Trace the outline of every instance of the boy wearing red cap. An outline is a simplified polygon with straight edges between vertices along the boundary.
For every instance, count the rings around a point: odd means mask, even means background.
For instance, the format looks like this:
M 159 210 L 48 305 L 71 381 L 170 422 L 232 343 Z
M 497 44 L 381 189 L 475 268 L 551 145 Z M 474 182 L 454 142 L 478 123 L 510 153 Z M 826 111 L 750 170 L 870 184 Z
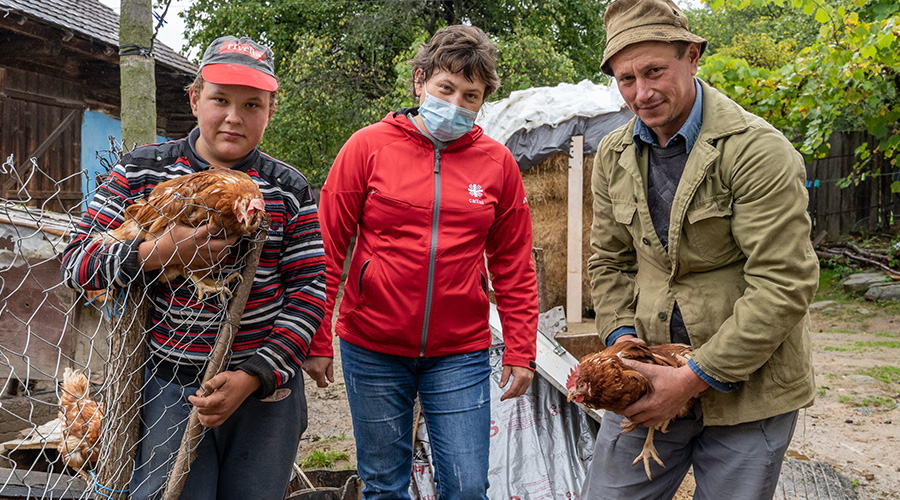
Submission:
M 190 104 L 199 125 L 185 139 L 136 148 L 122 157 L 90 203 L 63 256 L 62 273 L 65 284 L 80 289 L 127 288 L 130 284 L 151 285 L 153 307 L 148 332 L 149 353 L 141 412 L 141 433 L 131 485 L 131 499 L 158 498 L 162 493 L 192 407 L 198 407 L 201 424 L 207 428 L 185 482 L 182 498 L 206 499 L 284 498 L 299 440 L 308 422 L 301 367 L 323 385 L 327 364 L 308 356 L 314 333 L 324 317 L 324 255 L 315 202 L 309 184 L 300 172 L 256 149 L 276 108 L 273 51 L 249 39 L 226 36 L 216 39 L 205 51 L 199 74 L 189 88 Z M 226 370 L 200 387 L 204 366 L 225 315 L 217 297 L 198 298 L 192 287 L 181 281 L 156 283 L 162 263 L 179 258 L 187 264 L 217 261 L 202 255 L 225 256 L 226 268 L 245 247 L 234 236 L 218 237 L 219 227 L 174 225 L 169 239 L 123 241 L 105 245 L 90 237 L 93 233 L 109 231 L 123 223 L 125 208 L 146 197 L 158 183 L 213 167 L 239 170 L 249 175 L 262 191 L 271 221 L 257 271 Z

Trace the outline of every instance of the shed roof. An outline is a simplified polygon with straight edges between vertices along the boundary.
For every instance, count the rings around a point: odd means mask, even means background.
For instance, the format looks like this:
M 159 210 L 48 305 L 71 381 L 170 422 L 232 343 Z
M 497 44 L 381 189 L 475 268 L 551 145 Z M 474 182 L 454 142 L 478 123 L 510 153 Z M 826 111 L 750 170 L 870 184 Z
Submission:
M 98 41 L 118 47 L 119 15 L 112 9 L 96 0 L 0 0 L 0 16 L 8 15 L 12 12 L 37 19 L 65 30 L 69 30 L 91 40 Z M 153 54 L 159 64 L 193 75 L 198 71 L 198 67 L 163 43 L 154 42 Z

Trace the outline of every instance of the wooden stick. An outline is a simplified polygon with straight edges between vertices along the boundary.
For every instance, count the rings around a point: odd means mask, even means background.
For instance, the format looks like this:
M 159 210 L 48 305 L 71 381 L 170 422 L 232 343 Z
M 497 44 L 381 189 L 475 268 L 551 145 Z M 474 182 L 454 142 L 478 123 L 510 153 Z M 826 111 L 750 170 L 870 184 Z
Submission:
M 568 323 L 582 323 L 583 283 L 582 271 L 583 263 L 583 182 L 583 149 L 584 137 L 579 134 L 571 138 L 569 153 L 567 219 L 567 242 L 566 259 L 567 263 L 566 284 L 566 318 Z
M 254 233 L 246 264 L 242 273 L 242 280 L 230 302 L 226 314 L 226 319 L 213 347 L 201 385 L 223 371 L 227 355 L 230 350 L 250 293 L 267 232 L 268 227 L 265 223 Z M 163 498 L 165 500 L 176 500 L 180 497 L 190 465 L 197 458 L 196 448 L 202 436 L 203 428 L 199 421 L 199 414 L 196 406 L 191 412 L 188 424 L 182 439 L 180 448 L 169 476 Z
M 303 471 L 301 467 L 295 462 L 293 465 L 294 470 L 297 475 L 303 479 L 310 489 L 316 490 L 316 488 L 309 479 Z
M 0 219 L 0 222 L 6 222 L 11 224 L 17 226 L 25 227 L 42 231 L 46 233 L 62 237 L 68 237 L 70 233 L 67 231 L 63 231 L 51 228 L 39 226 L 39 225 L 31 223 L 16 221 L 14 221 L 4 217 L 5 218 Z
M 846 257 L 859 262 L 863 262 L 877 267 L 885 271 L 891 275 L 896 276 L 900 275 L 900 271 L 895 270 L 884 264 L 876 260 L 870 259 L 862 256 L 856 255 L 848 251 L 844 251 L 843 254 Z
M 422 408 L 420 403 L 416 405 L 417 410 L 416 412 L 413 430 L 412 435 L 413 447 L 415 447 L 415 443 L 416 441 L 418 428 L 422 413 Z
M 887 255 L 865 250 L 861 248 L 854 244 L 850 244 L 850 248 L 858 254 L 864 257 L 875 259 L 879 260 L 883 262 L 886 261 L 888 262 L 892 259 Z
M 858 255 L 848 250 L 839 250 L 827 248 L 815 250 L 817 256 L 821 259 L 828 259 L 836 257 L 844 257 L 851 260 L 871 265 L 876 267 L 886 272 L 894 280 L 900 279 L 900 270 L 896 270 L 876 260 Z

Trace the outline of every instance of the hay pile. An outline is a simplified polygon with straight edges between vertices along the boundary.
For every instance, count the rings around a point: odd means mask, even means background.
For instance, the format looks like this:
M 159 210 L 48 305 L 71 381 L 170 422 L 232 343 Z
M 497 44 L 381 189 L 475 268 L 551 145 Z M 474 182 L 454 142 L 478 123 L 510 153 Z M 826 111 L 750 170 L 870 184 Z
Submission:
M 567 252 L 567 212 L 569 155 L 562 153 L 558 153 L 521 174 L 531 211 L 534 235 L 533 247 L 543 248 L 545 265 L 547 309 L 566 304 Z M 594 155 L 584 156 L 583 173 L 583 199 L 582 210 L 583 214 L 582 285 L 583 292 L 582 305 L 582 316 L 593 317 L 590 291 L 590 284 L 587 275 L 587 260 L 590 255 L 589 237 L 592 218 L 592 199 L 590 187 L 590 180 Z

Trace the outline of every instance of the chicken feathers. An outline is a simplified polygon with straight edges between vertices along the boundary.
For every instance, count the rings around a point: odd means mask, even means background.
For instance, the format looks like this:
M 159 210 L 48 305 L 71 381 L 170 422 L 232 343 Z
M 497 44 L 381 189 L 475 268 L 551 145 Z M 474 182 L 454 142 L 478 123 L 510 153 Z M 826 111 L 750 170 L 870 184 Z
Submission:
M 227 236 L 252 234 L 269 216 L 265 210 L 265 201 L 257 184 L 244 172 L 219 168 L 212 168 L 208 170 L 184 175 L 158 184 L 151 192 L 147 200 L 138 200 L 126 209 L 124 222 L 117 228 L 103 235 L 104 242 L 125 241 L 140 238 L 151 240 L 159 238 L 170 228 L 177 224 L 196 228 L 211 223 L 223 228 Z M 190 270 L 179 262 L 169 262 L 164 266 L 160 280 L 170 282 L 180 276 L 194 283 L 199 300 L 203 300 L 205 294 L 226 290 L 224 284 L 241 276 L 237 273 L 233 273 L 220 282 L 204 276 L 217 269 Z
M 594 409 L 602 409 L 620 413 L 626 408 L 651 392 L 653 388 L 649 378 L 624 363 L 625 359 L 646 363 L 676 368 L 687 364 L 693 354 L 689 345 L 681 344 L 666 344 L 651 346 L 636 342 L 619 342 L 599 352 L 586 355 L 571 371 L 567 379 L 568 399 Z M 651 458 L 664 467 L 652 443 L 654 429 L 666 433 L 668 421 L 650 427 L 642 452 L 634 461 L 633 465 L 642 460 L 647 477 L 651 479 L 649 462 Z M 622 423 L 623 432 L 630 432 L 639 426 L 625 418 Z M 678 413 L 678 417 L 685 416 L 695 401 L 691 399 Z
M 79 472 L 90 485 L 91 479 L 85 469 L 86 463 L 95 462 L 99 457 L 99 444 L 103 413 L 103 405 L 91 400 L 89 396 L 89 383 L 87 377 L 82 373 L 66 367 L 61 388 L 59 417 L 62 423 L 62 438 L 57 446 L 62 462 Z

